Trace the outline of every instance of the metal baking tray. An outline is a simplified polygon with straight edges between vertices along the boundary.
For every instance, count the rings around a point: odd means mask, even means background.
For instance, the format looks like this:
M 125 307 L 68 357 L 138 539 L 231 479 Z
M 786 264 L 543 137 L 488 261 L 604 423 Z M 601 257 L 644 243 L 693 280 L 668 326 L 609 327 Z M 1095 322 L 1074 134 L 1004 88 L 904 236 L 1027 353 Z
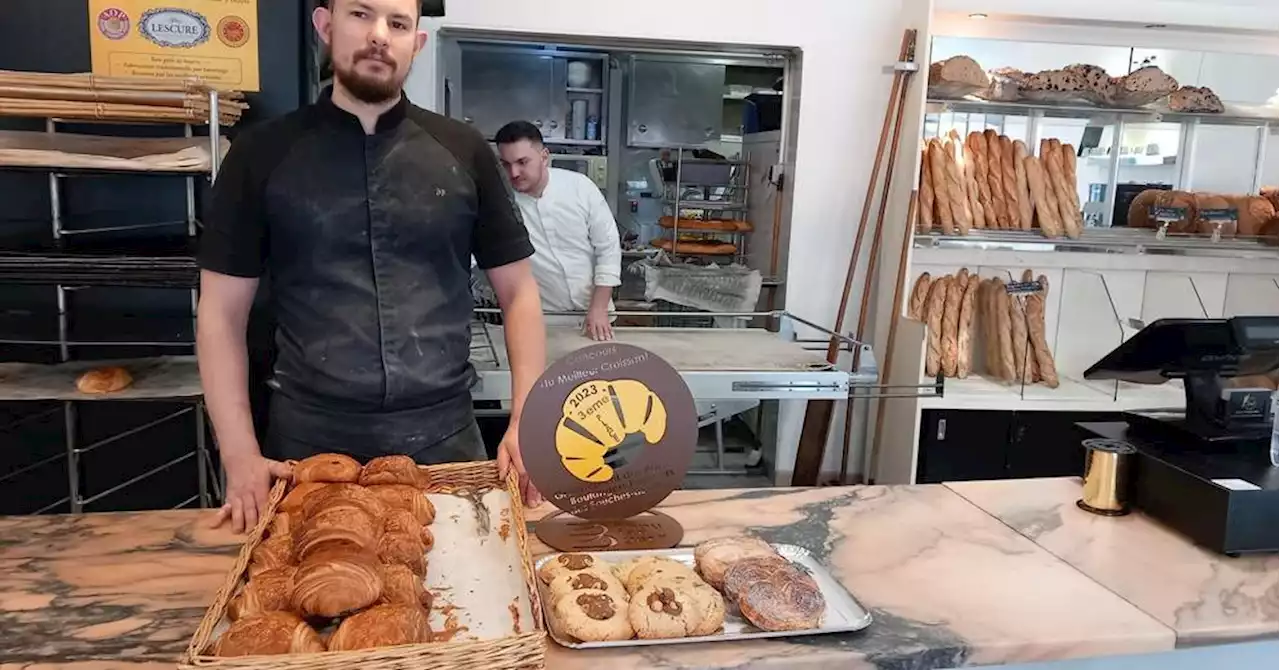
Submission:
M 821 627 L 813 629 L 771 632 L 758 629 L 745 620 L 726 598 L 726 614 L 722 632 L 707 636 L 665 639 L 612 641 L 606 642 L 580 642 L 562 636 L 553 624 L 547 626 L 550 636 L 561 646 L 576 649 L 585 649 L 680 644 L 788 637 L 859 631 L 872 624 L 872 617 L 807 549 L 793 545 L 773 544 L 779 554 L 811 575 L 823 594 L 827 607 Z M 606 563 L 618 563 L 645 556 L 667 557 L 693 567 L 695 563 L 693 546 L 663 550 L 596 552 L 585 552 Z M 543 608 L 550 608 L 549 593 L 539 579 Z M 539 568 L 558 554 L 552 554 L 538 558 L 534 567 Z M 551 622 L 552 612 L 544 612 L 546 621 Z

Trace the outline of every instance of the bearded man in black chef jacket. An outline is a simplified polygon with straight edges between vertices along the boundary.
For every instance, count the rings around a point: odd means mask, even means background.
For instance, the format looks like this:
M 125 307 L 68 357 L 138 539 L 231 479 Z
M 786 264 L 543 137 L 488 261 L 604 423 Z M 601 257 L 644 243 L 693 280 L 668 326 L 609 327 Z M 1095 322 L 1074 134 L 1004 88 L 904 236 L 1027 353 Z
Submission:
M 265 507 L 270 479 L 288 472 L 279 461 L 265 458 L 253 430 L 247 391 L 246 324 L 260 276 L 269 276 L 278 350 L 266 452 L 277 459 L 300 458 L 316 453 L 345 452 L 361 460 L 384 454 L 408 454 L 421 464 L 484 459 L 484 447 L 475 423 L 469 391 L 476 374 L 469 361 L 472 305 L 469 289 L 470 256 L 486 271 L 503 311 L 512 376 L 512 417 L 498 452 L 499 469 L 516 468 L 531 504 L 539 501 L 525 473 L 517 437 L 524 397 L 545 366 L 545 335 L 537 289 L 528 260 L 534 251 L 496 159 L 482 137 L 468 126 L 410 105 L 401 90 L 413 59 L 424 44 L 417 0 L 332 0 L 314 11 L 312 23 L 330 52 L 336 81 L 317 103 L 243 132 L 233 143 L 216 181 L 199 256 L 202 271 L 197 340 L 202 381 L 228 482 L 223 513 L 236 530 L 253 527 Z

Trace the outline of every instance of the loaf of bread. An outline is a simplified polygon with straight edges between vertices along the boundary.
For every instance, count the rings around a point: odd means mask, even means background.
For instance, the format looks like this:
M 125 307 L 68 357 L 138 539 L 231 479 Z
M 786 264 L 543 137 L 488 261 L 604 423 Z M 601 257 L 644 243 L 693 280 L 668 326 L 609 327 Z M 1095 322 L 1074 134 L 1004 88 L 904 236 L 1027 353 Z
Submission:
M 1008 229 L 1021 229 L 1021 203 L 1019 197 L 1017 170 L 1015 166 L 1015 148 L 1011 139 L 1006 136 L 1000 136 L 1000 146 L 1003 194 L 1008 213 Z
M 940 366 L 945 377 L 955 377 L 958 369 L 958 343 L 960 312 L 963 295 L 968 283 L 968 269 L 961 269 L 959 273 L 949 281 L 945 302 L 942 324 L 941 359 Z
M 1158 228 L 1151 214 L 1151 209 L 1156 203 L 1163 189 L 1148 189 L 1141 192 L 1132 199 L 1128 208 L 1127 225 L 1131 229 Z
M 935 97 L 961 97 L 986 88 L 989 83 L 988 77 L 979 64 L 969 56 L 960 55 L 930 64 L 928 77 L 929 95 Z
M 1172 111 L 1188 113 L 1221 113 L 1225 111 L 1225 107 L 1217 95 L 1210 89 L 1206 87 L 1194 87 L 1182 86 L 1169 95 L 1169 107 Z
M 1272 246 L 1276 246 L 1280 245 L 1280 217 L 1273 214 L 1261 227 L 1259 231 L 1259 236 L 1264 243 Z
M 1059 384 L 1052 352 L 1047 345 L 1045 322 L 1045 303 L 1049 288 L 1048 278 L 1041 274 L 1037 279 L 1041 289 L 1029 296 L 1026 307 L 1029 335 L 1032 347 L 1032 351 L 1036 360 L 1036 372 L 1041 382 L 1050 388 L 1057 388 Z
M 1086 84 L 1078 73 L 1068 70 L 1046 70 L 1028 76 L 1021 84 L 1021 94 L 1024 99 L 1040 101 L 1062 102 L 1083 99 Z
M 1077 174 L 1077 157 L 1075 148 L 1072 144 L 1063 143 L 1061 146 L 1062 163 L 1069 193 L 1071 197 L 1073 210 L 1079 215 L 1082 209 L 1079 197 Z
M 1155 204 L 1157 208 L 1182 210 L 1183 217 L 1169 223 L 1167 232 L 1177 234 L 1190 234 L 1194 229 L 1194 224 L 1196 220 L 1195 201 L 1193 194 L 1182 191 L 1162 191 L 1158 194 Z M 1162 223 L 1154 216 L 1156 228 Z
M 927 310 L 928 337 L 925 373 L 930 377 L 936 377 L 941 370 L 942 358 L 943 318 L 951 277 L 947 275 L 933 281 L 930 287 Z
M 1241 196 L 1228 199 L 1231 205 L 1237 209 L 1237 235 L 1244 237 L 1255 237 L 1261 235 L 1264 224 L 1277 214 L 1277 210 L 1267 198 L 1260 196 Z
M 982 206 L 984 225 L 989 228 L 996 228 L 997 224 L 995 210 L 992 203 L 989 176 L 989 162 L 987 154 L 987 141 L 983 132 L 975 131 L 970 133 L 966 139 L 966 156 L 974 165 L 974 177 L 979 196 L 979 201 Z
M 994 210 L 996 222 L 995 228 L 1004 229 L 1010 228 L 1011 219 L 1003 183 L 1004 171 L 1000 137 L 994 130 L 988 129 L 983 132 L 986 142 L 985 151 L 988 167 L 988 182 L 990 190 L 991 203 Z
M 957 149 L 954 141 L 948 140 L 944 144 L 948 199 L 951 207 L 956 230 L 960 235 L 967 235 L 972 226 L 972 217 L 962 172 L 958 159 Z
M 998 324 L 996 318 L 995 279 L 985 279 L 980 284 L 977 298 L 978 306 L 977 311 L 981 326 L 981 337 L 983 345 L 983 372 L 994 379 L 1002 379 L 1004 375 L 1000 367 Z
M 1082 83 L 1081 95 L 1085 99 L 1098 105 L 1110 105 L 1115 97 L 1117 82 L 1101 67 L 1088 64 L 1072 64 L 1063 69 L 1077 76 Z
M 1275 210 L 1280 211 L 1280 188 L 1273 186 L 1267 186 L 1260 189 L 1259 195 L 1267 200 Z
M 1223 238 L 1234 237 L 1236 233 L 1238 216 L 1229 221 L 1222 222 L 1206 220 L 1203 213 L 1207 210 L 1220 210 L 1235 209 L 1234 205 L 1226 197 L 1216 194 L 1193 192 L 1193 200 L 1196 212 L 1196 220 L 1193 226 L 1193 232 L 1202 235 L 1211 236 L 1216 232 Z
M 986 227 L 986 216 L 977 182 L 975 161 L 970 153 L 966 143 L 962 142 L 957 135 L 954 140 L 962 165 L 966 194 L 972 220 L 972 228 L 982 229 Z
M 958 331 L 957 362 L 957 371 L 956 376 L 963 379 L 968 377 L 972 368 L 972 344 L 974 324 L 973 314 L 977 306 L 976 297 L 979 290 L 980 278 L 974 273 L 968 277 L 964 290 L 960 310 Z
M 664 216 L 659 218 L 659 225 L 665 229 L 679 228 L 677 230 L 728 232 L 751 232 L 754 228 L 749 222 L 738 220 L 700 220 L 681 218 L 677 222 L 675 218 L 670 216 Z
M 934 193 L 927 144 L 921 151 L 920 178 L 917 229 L 917 233 L 926 234 L 935 227 L 934 208 Z
M 1028 350 L 1026 363 L 1028 370 L 1028 374 L 1033 383 L 1039 383 L 1041 379 L 1038 368 L 1038 363 L 1031 343 L 1028 341 Z M 1034 280 L 1034 276 L 1030 269 L 1025 269 L 1020 280 L 1025 283 L 1029 283 Z M 1030 313 L 1025 309 L 1029 298 L 1024 299 L 1023 306 L 1024 314 Z M 1028 336 L 1030 339 L 1030 322 L 1028 317 Z
M 107 394 L 117 392 L 129 387 L 133 383 L 133 378 L 125 368 L 117 366 L 110 366 L 90 370 L 82 374 L 76 381 L 76 386 L 78 391 L 85 394 Z
M 1114 98 L 1110 103 L 1114 106 L 1134 107 L 1148 104 L 1166 97 L 1178 88 L 1178 81 L 1155 66 L 1144 66 L 1119 79 Z
M 1025 162 L 1028 155 L 1027 146 L 1020 140 L 1015 140 L 1013 144 L 1013 164 L 1016 180 L 1016 187 L 1019 207 L 1018 216 L 1019 227 L 1023 230 L 1031 230 L 1034 213 L 1034 202 L 1030 192 Z
M 1035 213 L 1042 233 L 1045 237 L 1052 238 L 1061 237 L 1064 232 L 1059 218 L 1057 202 L 1040 161 L 1036 157 L 1030 156 L 1023 160 L 1026 168 L 1029 189 L 1035 202 Z
M 949 181 L 947 166 L 948 159 L 943 144 L 936 138 L 930 138 L 928 147 L 929 163 L 934 190 L 935 210 L 939 226 L 945 235 L 954 235 L 956 231 L 955 208 L 951 200 L 958 195 L 952 192 L 948 185 Z
M 1081 222 L 1079 210 L 1073 206 L 1074 198 L 1075 184 L 1067 182 L 1062 156 L 1062 145 L 1057 139 L 1049 139 L 1047 145 L 1042 144 L 1042 161 L 1045 165 L 1048 176 L 1048 185 L 1054 190 L 1054 197 L 1058 205 L 1059 218 L 1064 234 L 1070 238 L 1078 238 L 1081 231 Z
M 691 255 L 733 255 L 737 253 L 737 246 L 733 244 L 711 240 L 680 240 L 675 244 L 668 238 L 655 238 L 649 243 L 654 247 L 672 253 Z
M 1024 384 L 1029 384 L 1033 382 L 1033 377 L 1031 369 L 1028 365 L 1028 358 L 1031 348 L 1028 338 L 1027 318 L 1025 308 L 1025 298 L 1020 295 L 1008 295 L 1006 305 L 1008 310 L 1010 322 L 1010 340 L 1012 348 L 1013 372 L 1014 381 L 1020 381 Z
M 992 70 L 989 74 L 990 82 L 988 87 L 976 93 L 981 98 L 992 101 L 1007 102 L 1015 102 L 1022 98 L 1021 89 L 1029 74 L 1015 68 L 1003 67 Z
M 918 277 L 914 284 L 910 297 L 908 309 L 908 316 L 913 319 L 918 320 L 925 320 L 927 317 L 927 302 L 932 281 L 930 273 L 926 272 Z
M 995 310 L 997 335 L 999 339 L 999 362 L 1003 380 L 1016 380 L 1019 369 L 1016 365 L 1013 353 L 1013 332 L 1012 328 L 1010 298 L 1006 290 L 1006 282 L 998 276 L 995 280 Z

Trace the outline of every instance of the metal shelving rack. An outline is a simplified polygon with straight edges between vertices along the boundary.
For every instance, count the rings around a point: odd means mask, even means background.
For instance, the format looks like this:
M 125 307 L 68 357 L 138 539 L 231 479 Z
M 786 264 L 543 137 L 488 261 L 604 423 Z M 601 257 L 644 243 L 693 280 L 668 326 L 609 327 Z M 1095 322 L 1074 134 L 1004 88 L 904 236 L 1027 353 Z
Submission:
M 78 402 L 86 401 L 75 392 L 73 384 L 68 384 L 66 393 L 47 393 L 41 397 L 3 398 L 14 400 L 53 400 L 61 402 L 65 451 L 1 476 L 0 484 L 41 466 L 65 459 L 68 484 L 68 495 L 34 512 L 39 514 L 67 503 L 72 514 L 82 513 L 85 506 L 194 458 L 197 466 L 197 493 L 174 507 L 181 508 L 198 501 L 201 507 L 211 507 L 214 493 L 222 499 L 222 488 L 207 445 L 204 400 L 199 388 L 198 372 L 192 356 L 180 361 L 184 365 L 178 374 L 195 383 L 171 385 L 160 391 L 128 394 L 89 401 L 160 401 L 189 402 L 190 406 L 83 446 L 77 444 L 76 423 Z M 203 175 L 212 183 L 216 178 L 220 165 L 219 95 L 215 89 L 209 92 L 208 141 L 210 161 L 208 170 L 197 171 L 167 170 L 146 172 L 129 170 L 41 168 L 47 175 L 52 233 L 55 243 L 61 243 L 69 236 L 185 225 L 188 240 L 195 241 L 200 226 L 196 213 L 196 177 Z M 186 220 L 84 229 L 64 229 L 61 197 L 63 179 L 90 174 L 185 176 Z M 81 455 L 188 414 L 193 414 L 195 421 L 195 449 L 123 482 L 87 497 L 82 494 Z M 68 294 L 79 287 L 55 283 L 58 317 L 58 336 L 56 341 L 38 341 L 20 338 L 7 341 L 11 343 L 58 345 L 60 365 L 49 368 L 74 368 L 72 348 L 78 346 L 190 346 L 194 352 L 194 335 L 190 343 L 167 341 L 89 342 L 74 341 L 69 336 Z M 192 330 L 194 334 L 199 289 L 194 286 L 189 289 Z M 46 133 L 58 133 L 59 118 L 45 118 Z M 5 428 L 51 414 L 52 410 L 22 418 Z M 194 137 L 193 125 L 183 123 L 184 137 Z M 143 359 L 134 363 L 158 362 L 162 359 Z M 11 169 L 32 170 L 37 168 L 16 166 Z M 11 168 L 0 164 L 0 170 Z
M 744 221 L 748 208 L 748 190 L 749 186 L 748 161 L 723 160 L 688 158 L 684 157 L 684 149 L 677 150 L 675 182 L 664 187 L 663 215 L 674 217 L 670 235 L 673 257 L 716 257 L 712 255 L 678 253 L 681 213 L 692 210 L 704 212 L 699 218 L 710 220 L 721 218 L 734 218 Z M 726 182 L 685 181 L 685 166 L 728 166 L 730 175 Z M 728 237 L 737 248 L 732 256 L 736 262 L 744 262 L 747 254 L 747 236 L 750 231 L 720 231 L 696 230 L 699 237 L 713 239 Z M 700 191 L 700 198 L 687 198 L 686 193 L 690 190 Z

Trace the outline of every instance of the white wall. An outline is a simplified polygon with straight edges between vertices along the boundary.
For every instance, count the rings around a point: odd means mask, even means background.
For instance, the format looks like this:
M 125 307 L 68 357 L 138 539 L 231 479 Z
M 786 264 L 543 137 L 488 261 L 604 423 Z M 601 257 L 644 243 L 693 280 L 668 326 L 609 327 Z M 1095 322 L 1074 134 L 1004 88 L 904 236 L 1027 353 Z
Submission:
M 793 207 L 786 296 L 787 310 L 827 326 L 833 324 L 846 267 L 892 79 L 889 67 L 896 59 L 903 31 L 912 22 L 923 38 L 930 0 L 906 0 L 900 3 L 799 0 L 746 5 L 728 0 L 653 0 L 624 9 L 594 0 L 547 0 L 538 3 L 503 0 L 468 0 L 449 3 L 447 18 L 424 21 L 428 29 L 455 28 L 510 32 L 800 48 L 803 53 L 802 91 L 795 172 L 791 179 Z M 789 471 L 804 409 L 801 403 L 786 403 L 779 421 L 779 468 Z M 417 66 L 405 88 L 416 104 L 434 107 L 435 70 Z M 824 472 L 836 471 L 841 457 L 829 446 Z M 838 422 L 832 431 L 834 443 L 842 431 Z M 845 320 L 851 330 L 856 314 Z M 851 300 L 856 311 L 858 294 Z
M 963 16 L 973 12 L 987 13 L 995 19 L 1004 16 L 1033 17 L 1039 20 L 1077 21 L 1086 19 L 1096 23 L 1165 24 L 1171 27 L 1190 26 L 1201 32 L 1207 28 L 1237 31 L 1275 31 L 1280 14 L 1275 0 L 1071 0 L 1067 2 L 1060 0 L 936 0 L 937 12 Z

